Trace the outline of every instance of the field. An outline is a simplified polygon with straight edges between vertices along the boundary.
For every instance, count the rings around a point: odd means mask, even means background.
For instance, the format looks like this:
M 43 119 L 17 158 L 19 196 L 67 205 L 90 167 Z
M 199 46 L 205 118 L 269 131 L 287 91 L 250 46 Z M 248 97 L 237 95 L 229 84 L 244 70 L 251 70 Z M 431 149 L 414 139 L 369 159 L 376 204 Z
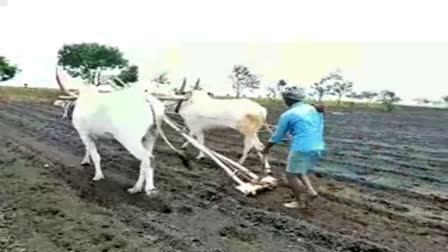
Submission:
M 313 180 L 321 194 L 308 210 L 292 210 L 283 208 L 282 203 L 293 198 L 283 179 L 286 152 L 286 146 L 274 147 L 271 159 L 275 175 L 282 180 L 278 189 L 253 197 L 245 197 L 233 188 L 233 182 L 211 160 L 193 161 L 193 170 L 187 170 L 160 139 L 155 150 L 156 163 L 155 182 L 161 194 L 152 198 L 142 195 L 129 195 L 126 191 L 137 179 L 139 162 L 114 141 L 103 141 L 98 145 L 106 180 L 92 183 L 93 168 L 79 165 L 85 150 L 70 122 L 61 118 L 62 110 L 51 105 L 52 92 L 37 93 L 0 88 L 0 251 L 331 251 L 400 251 L 409 252 L 416 251 L 435 252 L 448 251 L 448 110 L 405 108 L 389 113 L 364 109 L 354 109 L 346 114 L 327 114 L 326 139 L 329 153 L 321 163 Z M 210 131 L 206 138 L 206 145 L 236 160 L 242 148 L 241 136 L 232 131 Z M 271 105 L 268 120 L 274 124 L 283 107 Z M 259 162 L 253 154 L 246 165 L 255 171 L 260 171 Z M 168 137 L 179 147 L 182 140 L 167 128 Z M 198 153 L 190 148 L 188 152 L 192 158 Z M 268 139 L 264 132 L 261 138 Z

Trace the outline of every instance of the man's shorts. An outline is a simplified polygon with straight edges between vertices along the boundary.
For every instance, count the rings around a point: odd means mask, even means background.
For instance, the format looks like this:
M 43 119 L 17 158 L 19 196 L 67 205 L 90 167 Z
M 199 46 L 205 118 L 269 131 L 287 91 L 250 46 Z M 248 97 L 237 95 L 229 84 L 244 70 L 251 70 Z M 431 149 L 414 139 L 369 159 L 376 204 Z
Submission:
M 318 163 L 323 154 L 323 151 L 317 150 L 319 151 L 299 152 L 290 151 L 288 158 L 288 162 L 286 172 L 289 174 L 303 175 L 307 175 Z

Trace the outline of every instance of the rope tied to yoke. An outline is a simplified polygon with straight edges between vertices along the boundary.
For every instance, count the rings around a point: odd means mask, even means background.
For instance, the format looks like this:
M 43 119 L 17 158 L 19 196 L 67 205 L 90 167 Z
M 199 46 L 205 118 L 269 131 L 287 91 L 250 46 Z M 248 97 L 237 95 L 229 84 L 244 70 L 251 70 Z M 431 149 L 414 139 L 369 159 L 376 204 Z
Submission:
M 65 103 L 63 109 L 63 116 L 62 118 L 64 119 L 68 117 L 70 119 L 72 119 L 72 116 L 74 108 L 76 104 L 76 101 L 69 101 Z

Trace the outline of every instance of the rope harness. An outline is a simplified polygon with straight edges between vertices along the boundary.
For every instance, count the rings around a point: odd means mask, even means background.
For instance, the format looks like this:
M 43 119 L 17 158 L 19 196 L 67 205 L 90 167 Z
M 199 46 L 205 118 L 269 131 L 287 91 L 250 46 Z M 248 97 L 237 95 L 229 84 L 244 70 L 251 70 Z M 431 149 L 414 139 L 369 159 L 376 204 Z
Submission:
M 71 120 L 72 118 L 73 111 L 76 104 L 76 101 L 69 101 L 64 104 L 63 115 L 63 119 L 67 118 Z

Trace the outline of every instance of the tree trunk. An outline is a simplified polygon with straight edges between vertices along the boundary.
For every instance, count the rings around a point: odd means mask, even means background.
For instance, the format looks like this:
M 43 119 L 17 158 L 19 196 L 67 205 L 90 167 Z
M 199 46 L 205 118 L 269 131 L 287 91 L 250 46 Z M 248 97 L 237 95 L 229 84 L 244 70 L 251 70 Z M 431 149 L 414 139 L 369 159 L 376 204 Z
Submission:
M 338 98 L 337 105 L 339 106 L 341 101 L 342 95 L 339 95 Z
M 239 87 L 237 87 L 236 90 L 236 98 L 240 98 L 240 95 L 241 91 Z

